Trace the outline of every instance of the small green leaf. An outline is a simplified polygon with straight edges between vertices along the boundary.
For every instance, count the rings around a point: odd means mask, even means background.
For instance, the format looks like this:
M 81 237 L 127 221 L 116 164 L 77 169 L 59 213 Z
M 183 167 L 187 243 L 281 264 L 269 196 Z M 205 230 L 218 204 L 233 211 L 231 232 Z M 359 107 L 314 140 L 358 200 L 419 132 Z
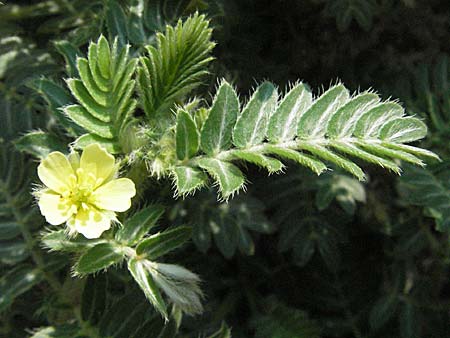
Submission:
M 403 151 L 419 157 L 425 157 L 431 159 L 440 161 L 441 160 L 439 156 L 432 152 L 428 150 L 415 147 L 408 145 L 397 143 L 385 142 L 381 142 L 381 146 L 392 149 L 397 150 Z
M 239 109 L 239 102 L 236 93 L 232 87 L 224 80 L 219 87 L 215 97 L 207 119 L 204 124 L 201 133 L 201 147 L 204 152 L 209 155 L 213 155 L 230 148 L 232 143 L 232 131 L 238 115 Z
M 176 166 L 172 171 L 174 177 L 176 189 L 176 194 L 183 196 L 193 193 L 198 189 L 204 186 L 207 182 L 208 177 L 203 171 L 196 168 L 185 166 Z
M 101 90 L 98 86 L 94 79 L 90 70 L 88 60 L 84 58 L 77 58 L 77 67 L 81 81 L 87 92 L 83 89 L 83 93 L 88 94 L 95 100 L 95 102 L 103 106 L 105 106 L 110 99 L 107 92 Z M 78 101 L 82 102 L 77 95 L 81 95 L 71 90 L 75 97 L 77 97 Z M 87 102 L 88 99 L 83 99 L 84 102 Z M 104 119 L 101 116 L 100 119 Z M 92 108 L 95 109 L 95 107 Z
M 298 137 L 307 139 L 308 138 L 314 138 L 323 137 L 326 132 L 328 123 L 332 115 L 335 114 L 338 109 L 347 102 L 349 98 L 349 94 L 346 88 L 341 84 L 339 84 L 330 88 L 315 101 L 311 106 L 301 117 L 298 124 L 298 130 L 297 128 Z
M 271 158 L 259 153 L 250 151 L 242 150 L 237 150 L 232 153 L 237 158 L 249 162 L 266 169 L 269 173 L 273 173 L 280 172 L 284 167 L 283 163 L 276 159 Z
M 176 148 L 177 156 L 179 160 L 186 160 L 190 158 L 196 154 L 198 150 L 199 146 L 199 133 L 196 126 L 194 121 L 189 113 L 184 110 L 179 109 L 177 113 L 176 132 Z
M 98 40 L 97 44 L 98 44 L 97 54 L 98 60 L 98 64 L 101 75 L 105 78 L 110 78 L 111 73 L 110 64 L 111 55 L 110 54 L 110 47 L 108 42 L 105 37 L 101 35 Z
M 293 257 L 295 264 L 301 267 L 305 266 L 311 259 L 315 252 L 316 248 L 316 241 L 309 235 L 299 238 L 294 244 L 293 251 Z
M 312 102 L 312 95 L 305 84 L 299 83 L 294 86 L 284 97 L 274 114 L 271 116 L 268 128 L 268 139 L 273 143 L 278 143 L 284 141 L 292 140 L 296 135 L 298 122 L 303 113 L 308 109 Z
M 121 46 L 123 46 L 127 43 L 128 37 L 127 26 L 127 22 L 125 14 L 122 8 L 117 1 L 108 1 L 107 9 L 106 14 L 106 25 L 108 29 L 110 39 L 111 38 L 118 37 L 118 40 Z
M 394 159 L 398 159 L 415 164 L 416 165 L 423 166 L 426 164 L 415 156 L 407 152 L 401 150 L 395 149 L 391 149 L 383 146 L 377 143 L 366 142 L 362 141 L 357 141 L 356 143 L 367 150 L 374 154 L 382 156 L 390 157 Z
M 98 67 L 98 45 L 92 42 L 89 44 L 88 51 L 88 58 L 89 68 L 92 74 L 92 76 L 97 85 L 100 89 L 104 91 L 108 91 L 110 85 L 110 81 L 102 76 Z
M 12 270 L 4 274 L 0 279 L 0 313 L 13 302 L 15 298 L 19 296 L 27 291 L 37 284 L 42 280 L 42 275 L 40 271 L 29 266 L 25 265 L 21 265 L 16 267 Z
M 145 261 L 141 261 L 133 258 L 128 261 L 128 268 L 131 274 L 144 293 L 146 297 L 152 304 L 161 314 L 166 320 L 168 317 L 166 305 L 157 286 L 156 285 L 152 277 L 148 271 L 145 266 Z
M 193 225 L 192 239 L 196 246 L 200 251 L 204 253 L 210 248 L 211 244 L 211 231 L 209 225 L 204 222 L 199 222 Z
M 69 238 L 64 230 L 59 230 L 55 231 L 53 230 L 46 233 L 42 236 L 41 241 L 44 247 L 52 251 L 80 252 L 84 251 L 88 248 L 92 247 L 97 244 L 102 242 L 103 240 L 98 239 L 96 240 L 88 240 L 83 236 L 79 235 L 74 238 Z
M 29 252 L 26 245 L 24 241 L 17 239 L 17 240 L 1 242 L 0 245 L 0 262 L 7 265 L 14 265 L 28 258 Z
M 361 168 L 351 161 L 341 156 L 334 153 L 326 148 L 322 146 L 311 143 L 306 142 L 301 144 L 301 148 L 306 150 L 325 160 L 329 161 L 335 164 L 349 172 L 360 180 L 362 181 L 365 180 L 365 175 Z
M 377 104 L 380 100 L 377 94 L 365 92 L 356 96 L 343 106 L 331 117 L 327 128 L 327 132 L 330 138 L 335 139 L 344 138 L 352 136 L 356 123 L 363 114 L 369 110 L 376 104 Z
M 179 247 L 189 240 L 191 236 L 192 227 L 181 226 L 176 228 L 167 230 L 161 233 L 155 234 L 147 238 L 140 242 L 136 248 L 136 252 L 139 256 L 143 255 L 150 260 L 154 260 L 161 256 L 166 254 L 171 251 Z
M 20 151 L 26 152 L 35 156 L 40 159 L 44 158 L 51 152 L 55 151 L 66 152 L 67 148 L 65 144 L 59 140 L 56 136 L 42 131 L 35 131 L 26 134 L 14 142 L 17 149 Z
M 240 251 L 247 255 L 253 255 L 255 250 L 255 246 L 251 236 L 249 232 L 242 226 L 238 224 L 237 228 L 238 236 L 238 247 Z
M 245 180 L 243 175 L 241 171 L 234 165 L 230 163 L 222 161 L 212 158 L 202 158 L 198 160 L 198 165 L 203 169 L 207 171 L 216 181 L 219 185 L 219 190 L 221 194 L 222 199 L 226 200 L 244 186 Z
M 222 219 L 221 215 L 214 215 L 209 223 L 214 240 L 218 248 L 225 258 L 230 259 L 234 255 L 237 248 L 238 248 L 239 238 L 238 226 L 232 222 L 231 218 L 229 223 L 226 218 Z M 223 226 L 224 222 L 228 226 Z
M 111 139 L 115 136 L 114 135 L 111 125 L 103 122 L 94 117 L 81 106 L 77 105 L 71 105 L 64 108 L 64 112 L 76 123 L 90 132 L 104 138 Z
M 233 138 L 233 143 L 239 148 L 246 148 L 261 143 L 265 137 L 269 119 L 277 103 L 277 91 L 273 84 L 269 82 L 265 82 L 257 88 L 247 104 L 242 111 L 238 118 L 232 134 Z
M 0 222 L 0 240 L 7 240 L 15 238 L 15 237 L 21 233 L 20 226 L 19 224 L 13 221 L 4 221 Z
M 84 134 L 75 140 L 73 143 L 74 148 L 79 149 L 83 149 L 90 144 L 95 143 L 99 144 L 109 152 L 112 154 L 117 154 L 121 152 L 121 150 L 120 146 L 116 143 L 114 139 L 110 139 L 101 137 L 93 134 Z
M 114 264 L 118 263 L 124 258 L 124 254 L 121 250 L 109 243 L 101 243 L 91 248 L 81 256 L 76 265 L 74 271 L 78 274 L 83 275 L 93 273 L 106 268 Z
M 130 245 L 134 245 L 146 235 L 151 228 L 155 226 L 160 218 L 164 212 L 164 208 L 160 205 L 152 205 L 140 210 L 126 220 L 121 228 L 116 232 L 115 237 L 116 240 L 122 243 Z
M 79 126 L 71 121 L 62 111 L 62 107 L 69 105 L 74 102 L 73 100 L 68 92 L 64 88 L 48 79 L 42 78 L 41 79 L 31 80 L 30 85 L 34 90 L 41 94 L 48 104 L 50 109 L 52 113 L 63 127 L 68 131 L 71 135 L 76 136 L 82 133 L 84 131 Z
M 322 162 L 310 156 L 300 152 L 288 148 L 284 148 L 273 145 L 269 145 L 266 147 L 269 152 L 277 155 L 281 157 L 289 159 L 294 161 L 301 165 L 305 166 L 309 168 L 318 175 L 327 169 L 327 166 Z
M 405 117 L 401 118 L 395 119 L 385 124 L 381 130 L 379 135 L 380 139 L 390 142 L 399 143 L 406 143 L 415 141 L 421 139 L 425 137 L 427 133 L 427 128 L 425 124 L 417 118 L 411 117 Z
M 97 94 L 95 100 L 93 97 L 85 86 L 83 81 L 76 79 L 68 79 L 67 84 L 70 89 L 72 93 L 81 105 L 85 108 L 87 112 L 95 118 L 103 122 L 111 122 L 111 116 L 105 106 L 96 101 L 98 99 L 106 103 L 106 97 L 104 94 L 101 96 Z
M 368 111 L 362 115 L 356 124 L 354 134 L 357 137 L 363 138 L 374 137 L 378 137 L 379 132 L 384 125 L 388 122 L 394 119 L 402 117 L 404 112 L 403 108 L 399 104 L 392 102 L 386 102 L 378 105 Z
M 336 141 L 337 142 L 331 142 L 330 145 L 340 151 L 340 152 L 348 154 L 352 156 L 360 158 L 368 162 L 376 164 L 384 168 L 390 169 L 394 172 L 399 175 L 401 171 L 400 167 L 393 162 L 384 158 L 378 156 L 359 148 L 353 145 L 353 143 L 349 143 Z
M 59 41 L 55 42 L 55 46 L 59 53 L 64 57 L 66 65 L 66 72 L 70 78 L 78 75 L 78 72 L 76 66 L 76 61 L 77 55 L 81 54 L 79 50 L 72 44 L 68 41 L 64 40 Z

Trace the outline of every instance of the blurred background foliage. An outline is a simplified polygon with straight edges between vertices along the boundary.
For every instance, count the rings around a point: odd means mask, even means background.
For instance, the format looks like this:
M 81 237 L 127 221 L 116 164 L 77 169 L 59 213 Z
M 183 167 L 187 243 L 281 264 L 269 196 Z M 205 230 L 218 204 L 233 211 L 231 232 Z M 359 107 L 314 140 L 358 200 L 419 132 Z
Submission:
M 0 6 L 0 276 L 0 337 L 6 337 L 245 337 L 366 337 L 437 338 L 450 337 L 450 46 L 450 4 L 444 0 L 257 0 L 48 0 L 44 1 L 4 1 Z M 30 184 L 35 181 L 35 160 L 18 152 L 13 143 L 14 139 L 32 129 L 44 128 L 62 134 L 57 122 L 47 111 L 64 105 L 64 91 L 53 97 L 39 95 L 39 84 L 43 76 L 61 85 L 62 74 L 76 71 L 74 67 L 66 69 L 64 58 L 71 64 L 77 55 L 102 33 L 111 38 L 117 35 L 120 43 L 133 42 L 134 53 L 145 45 L 154 42 L 156 31 L 197 10 L 212 19 L 213 39 L 217 42 L 210 77 L 198 91 L 206 93 L 215 86 L 217 78 L 224 76 L 239 88 L 242 98 L 259 82 L 268 78 L 282 88 L 299 78 L 316 88 L 340 79 L 352 90 L 374 89 L 384 97 L 399 98 L 409 113 L 422 117 L 429 127 L 429 135 L 420 145 L 437 153 L 444 160 L 422 169 L 405 166 L 403 176 L 398 177 L 371 166 L 363 166 L 370 179 L 364 185 L 346 175 L 323 175 L 318 178 L 303 169 L 287 168 L 284 176 L 269 176 L 250 165 L 248 191 L 226 204 L 217 203 L 214 192 L 205 191 L 192 198 L 174 200 L 168 184 L 151 184 L 145 191 L 149 199 L 167 206 L 166 223 L 193 225 L 193 242 L 167 258 L 193 268 L 204 279 L 205 314 L 165 326 L 120 266 L 96 278 L 70 279 L 69 255 L 48 253 L 40 247 L 39 234 L 44 226 L 30 196 Z

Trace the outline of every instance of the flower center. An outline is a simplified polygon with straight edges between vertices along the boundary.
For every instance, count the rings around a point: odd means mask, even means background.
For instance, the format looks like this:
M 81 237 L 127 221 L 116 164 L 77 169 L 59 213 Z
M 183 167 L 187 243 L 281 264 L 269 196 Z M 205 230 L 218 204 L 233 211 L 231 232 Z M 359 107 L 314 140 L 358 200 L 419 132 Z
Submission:
M 71 202 L 71 204 L 76 205 L 78 210 L 80 207 L 84 207 L 84 205 L 90 204 L 90 198 L 93 191 L 94 190 L 90 187 L 86 187 L 86 186 L 82 187 L 76 186 L 71 192 L 69 198 Z

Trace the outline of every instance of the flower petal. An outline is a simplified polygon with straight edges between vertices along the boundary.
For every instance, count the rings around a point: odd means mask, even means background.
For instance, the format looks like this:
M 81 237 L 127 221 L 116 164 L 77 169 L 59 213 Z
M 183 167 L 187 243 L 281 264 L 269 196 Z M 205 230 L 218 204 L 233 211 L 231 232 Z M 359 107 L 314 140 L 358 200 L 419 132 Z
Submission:
M 63 199 L 61 195 L 51 192 L 47 190 L 42 192 L 38 195 L 39 199 L 38 204 L 41 212 L 44 216 L 47 222 L 53 225 L 58 225 L 63 223 L 69 219 L 72 215 L 73 211 L 68 203 Z
M 132 180 L 125 178 L 120 178 L 111 181 L 101 186 L 95 190 L 92 196 L 93 198 L 93 202 L 98 208 L 108 210 L 116 211 L 121 212 L 125 211 L 129 209 L 131 205 L 131 199 L 136 193 L 135 186 Z
M 114 157 L 98 144 L 94 143 L 96 144 L 91 144 L 84 148 L 80 161 L 80 168 L 87 174 L 91 173 L 95 175 L 96 179 L 103 179 L 102 182 L 104 182 L 113 173 L 116 168 L 115 165 L 115 161 Z
M 62 153 L 58 152 L 52 152 L 44 159 L 38 167 L 38 175 L 41 181 L 49 188 L 55 192 L 62 193 L 70 189 L 72 180 L 70 178 L 71 176 L 74 177 L 74 172 L 70 163 L 66 157 Z
M 111 222 L 115 217 L 109 213 L 104 213 L 93 207 L 88 206 L 85 208 L 81 208 L 77 213 L 68 223 L 69 227 L 84 235 L 85 238 L 91 239 L 100 237 L 102 233 L 110 228 Z
M 80 166 L 80 156 L 77 151 L 72 151 L 68 156 L 69 163 L 70 163 L 75 173 Z

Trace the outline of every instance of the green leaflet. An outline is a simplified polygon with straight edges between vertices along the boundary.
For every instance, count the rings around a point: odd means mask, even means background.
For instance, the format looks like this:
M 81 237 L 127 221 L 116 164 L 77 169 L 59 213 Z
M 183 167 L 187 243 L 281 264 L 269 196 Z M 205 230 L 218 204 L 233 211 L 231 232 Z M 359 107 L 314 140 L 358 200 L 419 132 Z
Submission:
M 145 266 L 145 260 L 143 261 L 139 260 L 135 258 L 133 258 L 128 261 L 128 269 L 135 280 L 144 293 L 146 297 L 152 304 L 161 314 L 164 318 L 168 317 L 166 304 L 165 303 L 158 288 L 155 283 L 151 275 Z
M 105 108 L 104 103 L 106 103 L 106 97 L 102 97 L 101 100 L 97 97 L 101 94 L 98 94 L 96 98 L 91 96 L 86 87 L 86 83 L 76 79 L 68 79 L 67 82 L 68 86 L 72 93 L 85 109 L 94 117 L 104 122 L 111 122 L 111 117 L 107 109 Z M 102 105 L 100 101 L 104 102 Z
M 106 268 L 112 265 L 120 262 L 124 257 L 123 252 L 116 247 L 109 243 L 101 243 L 91 248 L 81 256 L 76 265 L 74 270 L 76 274 L 83 275 L 93 273 Z
M 66 73 L 71 77 L 77 76 L 78 72 L 76 68 L 76 59 L 80 52 L 77 47 L 72 44 L 68 41 L 64 40 L 59 40 L 61 41 L 56 41 L 54 45 L 57 50 L 64 58 L 66 65 Z
M 363 148 L 377 155 L 382 156 L 389 157 L 393 159 L 398 159 L 415 164 L 420 166 L 424 166 L 425 164 L 423 161 L 414 155 L 405 151 L 397 149 L 392 149 L 373 142 L 356 141 L 356 143 Z
M 26 265 L 21 265 L 16 267 L 1 277 L 0 282 L 1 295 L 0 296 L 0 312 L 10 305 L 14 300 L 17 297 L 24 293 L 42 280 L 42 274 L 40 270 L 34 269 L 30 266 Z
M 197 130 L 196 124 L 188 112 L 180 109 L 177 113 L 176 136 L 176 148 L 177 156 L 179 160 L 186 160 L 190 158 L 196 154 L 198 150 L 199 146 L 199 133 Z
M 81 81 L 80 89 L 85 89 L 92 98 L 91 102 L 94 101 L 93 104 L 96 104 L 97 102 L 101 109 L 105 106 L 108 100 L 108 92 L 103 90 L 99 87 L 95 81 L 89 68 L 88 60 L 79 57 L 77 60 L 77 67 Z M 83 97 L 79 92 L 76 97 L 82 103 Z M 107 115 L 103 117 L 107 120 L 105 122 L 109 121 L 110 117 L 106 114 Z M 71 88 L 72 92 L 75 91 Z
M 84 130 L 76 124 L 71 121 L 63 112 L 60 108 L 73 103 L 73 101 L 69 93 L 61 86 L 48 79 L 41 78 L 39 79 L 31 80 L 30 85 L 33 89 L 43 96 L 49 106 L 50 111 L 67 131 L 73 136 L 80 135 Z
M 326 165 L 322 162 L 310 156 L 300 152 L 287 148 L 278 147 L 274 145 L 270 145 L 266 147 L 269 152 L 277 155 L 281 157 L 289 159 L 294 161 L 301 165 L 305 166 L 309 168 L 317 174 L 320 174 L 327 169 Z
M 1 221 L 0 224 L 0 240 L 9 240 L 16 237 L 16 236 L 20 234 L 20 225 L 17 223 L 11 220 L 12 221 Z
M 306 112 L 300 118 L 297 131 L 300 138 L 315 138 L 324 137 L 328 123 L 331 117 L 342 105 L 346 103 L 349 97 L 349 94 L 346 88 L 341 84 L 339 84 L 330 88 L 316 100 Z
M 84 134 L 78 138 L 73 142 L 73 146 L 77 149 L 83 149 L 88 145 L 92 143 L 97 143 L 99 144 L 112 154 L 117 154 L 121 152 L 120 148 L 117 144 L 114 139 L 110 139 L 101 137 L 94 134 Z
M 277 91 L 273 84 L 266 82 L 258 87 L 239 116 L 233 130 L 233 144 L 239 148 L 246 148 L 261 143 L 265 137 L 269 119 L 272 112 L 275 109 L 277 101 Z
M 164 212 L 164 208 L 159 205 L 151 205 L 141 210 L 140 210 L 130 217 L 126 219 L 122 227 L 117 231 L 115 235 L 115 239 L 120 242 L 129 245 L 134 245 L 140 240 L 148 233 L 150 229 L 154 227 Z
M 401 171 L 400 167 L 398 167 L 395 163 L 391 161 L 368 152 L 364 150 L 357 147 L 350 143 L 340 142 L 331 142 L 330 145 L 343 153 L 362 159 L 368 162 L 376 164 L 384 168 L 390 169 L 394 172 L 399 175 Z
M 403 151 L 414 155 L 420 157 L 424 157 L 435 160 L 440 160 L 439 156 L 432 152 L 428 150 L 403 144 L 397 143 L 383 142 L 382 141 L 381 146 L 392 149 L 397 150 Z
M 402 117 L 404 112 L 403 108 L 399 104 L 392 102 L 382 103 L 371 109 L 361 116 L 357 123 L 355 127 L 354 134 L 357 137 L 362 138 L 377 137 L 382 127 L 388 122 L 396 118 Z
M 395 119 L 385 124 L 381 130 L 379 136 L 383 140 L 398 143 L 403 143 L 412 142 L 425 137 L 427 133 L 427 128 L 425 124 L 417 118 L 411 117 L 404 118 Z
M 91 115 L 81 106 L 76 105 L 65 106 L 64 111 L 68 117 L 69 117 L 76 123 L 88 131 L 96 135 L 104 138 L 111 139 L 114 137 L 114 133 L 113 129 L 110 124 L 107 124 L 97 119 Z
M 211 158 L 202 158 L 198 160 L 198 166 L 207 171 L 215 180 L 218 184 L 222 199 L 226 200 L 244 186 L 245 179 L 241 171 L 234 165 L 230 163 Z
M 330 138 L 343 138 L 352 136 L 356 123 L 362 115 L 380 101 L 379 97 L 374 93 L 369 93 L 365 92 L 365 93 L 360 94 L 352 99 L 338 110 L 331 118 L 328 124 L 327 133 Z
M 91 240 L 84 238 L 84 236 L 80 235 L 75 238 L 68 238 L 64 230 L 51 230 L 43 235 L 41 241 L 44 247 L 49 250 L 52 251 L 81 252 L 80 251 L 84 250 L 104 241 L 100 239 L 95 240 Z
M 296 135 L 298 122 L 300 118 L 312 102 L 312 95 L 305 84 L 299 83 L 294 86 L 284 97 L 281 101 L 278 107 L 274 113 L 270 118 L 267 134 L 268 138 L 271 142 L 276 143 L 286 140 L 292 140 Z
M 270 173 L 276 173 L 282 171 L 284 167 L 283 163 L 276 159 L 268 157 L 260 153 L 242 150 L 233 151 L 233 155 L 238 159 L 243 160 L 264 168 Z
M 239 109 L 239 102 L 235 90 L 224 80 L 220 85 L 218 89 L 209 113 L 208 117 L 203 126 L 201 133 L 201 147 L 204 152 L 209 155 L 214 155 L 220 152 L 220 151 L 230 149 L 232 142 L 232 131 L 238 115 Z
M 365 180 L 365 175 L 361 168 L 354 163 L 347 159 L 339 155 L 338 155 L 324 147 L 319 145 L 311 144 L 305 142 L 301 144 L 301 148 L 307 150 L 317 156 L 323 159 L 334 163 L 345 170 L 349 172 L 360 180 L 362 181 Z
M 172 171 L 175 183 L 176 190 L 176 194 L 183 196 L 194 192 L 198 189 L 204 186 L 207 182 L 208 177 L 203 171 L 196 168 L 185 166 L 176 166 Z
M 191 227 L 181 226 L 176 228 L 167 230 L 161 233 L 154 234 L 140 242 L 136 248 L 136 252 L 139 256 L 143 256 L 150 260 L 154 260 L 163 255 L 177 248 L 182 245 L 190 239 L 191 235 Z
M 2 242 L 0 248 L 0 263 L 8 265 L 14 265 L 23 261 L 29 257 L 30 253 L 27 247 L 25 242 L 21 239 L 14 239 L 16 240 Z
M 31 154 L 41 159 L 47 156 L 50 152 L 55 151 L 66 152 L 66 145 L 61 142 L 59 138 L 51 134 L 40 131 L 35 131 L 26 134 L 14 142 L 16 147 L 19 151 L 23 151 Z

